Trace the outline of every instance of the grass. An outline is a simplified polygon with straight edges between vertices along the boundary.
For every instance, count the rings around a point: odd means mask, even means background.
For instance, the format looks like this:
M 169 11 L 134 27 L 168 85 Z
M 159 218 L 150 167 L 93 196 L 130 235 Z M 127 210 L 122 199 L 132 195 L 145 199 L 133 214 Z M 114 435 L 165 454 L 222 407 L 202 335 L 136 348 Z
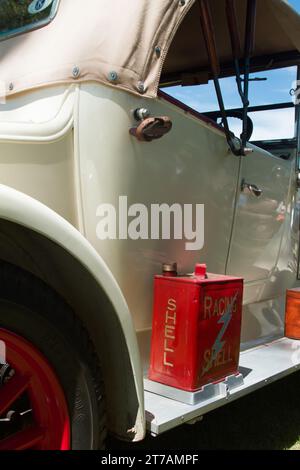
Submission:
M 237 401 L 212 412 L 205 416 L 203 421 L 194 425 L 184 425 L 155 438 L 149 436 L 142 443 L 136 444 L 133 449 L 162 450 L 216 450 L 220 449 L 233 450 L 300 450 L 300 373 L 296 373 L 290 376 L 251 394 Z M 132 445 L 125 444 L 111 439 L 108 446 L 112 449 L 132 449 Z

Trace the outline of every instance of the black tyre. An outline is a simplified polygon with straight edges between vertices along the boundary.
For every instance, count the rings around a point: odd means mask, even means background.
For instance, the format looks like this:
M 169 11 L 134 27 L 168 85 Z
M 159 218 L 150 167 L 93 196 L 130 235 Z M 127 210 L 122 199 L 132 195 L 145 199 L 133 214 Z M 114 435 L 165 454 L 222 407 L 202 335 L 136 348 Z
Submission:
M 37 369 L 30 372 L 34 375 L 42 363 L 44 374 L 48 363 L 51 370 L 40 381 L 38 387 L 44 382 L 46 387 L 55 389 L 54 384 L 57 383 L 57 390 L 61 389 L 64 396 L 60 398 L 66 405 L 70 430 L 69 448 L 75 450 L 101 449 L 105 446 L 106 431 L 104 401 L 104 389 L 97 357 L 86 331 L 65 302 L 45 284 L 33 276 L 9 264 L 0 263 L 0 340 L 7 340 L 19 353 L 24 346 L 24 359 L 27 353 L 39 358 L 36 365 Z M 32 404 L 35 391 L 23 395 L 1 413 L 0 403 L 0 418 L 7 417 L 10 412 L 17 418 L 7 423 L 0 423 L 0 449 L 9 449 L 17 443 L 15 436 L 24 435 L 28 441 L 29 430 L 36 425 L 37 416 L 45 415 L 44 411 L 26 410 L 41 406 L 41 403 Z M 22 359 L 13 365 L 7 360 L 8 366 L 2 367 L 2 376 L 0 375 L 0 402 L 1 400 L 1 391 L 9 392 L 8 386 L 13 390 L 13 385 L 17 383 L 15 379 L 22 376 L 22 366 L 25 370 L 31 362 L 30 357 L 24 365 Z M 32 440 L 30 444 L 19 443 L 18 448 L 36 448 L 51 449 L 56 441 L 48 438 L 42 441 Z M 52 423 L 53 413 L 61 415 L 61 411 L 54 408 L 48 412 L 46 423 Z M 34 389 L 33 383 L 37 383 L 34 377 L 30 387 Z M 6 357 L 10 357 L 9 346 Z M 38 398 L 44 394 L 39 392 Z M 11 357 L 15 357 L 12 350 Z M 47 426 L 43 423 L 43 430 Z M 24 411 L 28 412 L 23 417 Z

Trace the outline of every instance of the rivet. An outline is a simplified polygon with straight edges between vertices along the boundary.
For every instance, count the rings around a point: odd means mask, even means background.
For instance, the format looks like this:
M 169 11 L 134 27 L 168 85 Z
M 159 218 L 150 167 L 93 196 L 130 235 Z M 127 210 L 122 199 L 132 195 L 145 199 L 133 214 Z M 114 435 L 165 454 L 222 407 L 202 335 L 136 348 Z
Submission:
M 110 72 L 109 72 L 108 76 L 108 80 L 112 82 L 113 82 L 117 81 L 118 77 L 118 76 L 117 72 L 113 71 L 112 71 Z
M 140 81 L 137 86 L 138 90 L 141 94 L 145 93 L 145 88 L 144 83 Z
M 72 74 L 74 78 L 77 78 L 79 76 L 80 72 L 80 70 L 78 66 L 74 66 L 73 71 L 72 69 Z
M 180 6 L 184 6 L 186 3 L 186 1 L 184 0 L 180 0 L 179 3 Z
M 9 85 L 9 91 L 12 91 L 14 88 L 14 84 L 11 82 Z
M 161 47 L 160 46 L 156 46 L 155 48 L 155 52 L 158 58 L 159 56 L 160 58 L 161 52 Z

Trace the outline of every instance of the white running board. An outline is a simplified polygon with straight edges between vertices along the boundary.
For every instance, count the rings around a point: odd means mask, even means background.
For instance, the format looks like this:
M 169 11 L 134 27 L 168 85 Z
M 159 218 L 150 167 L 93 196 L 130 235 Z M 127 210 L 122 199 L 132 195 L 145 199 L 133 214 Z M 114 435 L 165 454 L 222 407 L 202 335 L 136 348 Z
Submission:
M 224 393 L 220 395 L 211 397 L 194 405 L 190 405 L 165 397 L 153 392 L 145 391 L 145 403 L 147 427 L 151 434 L 155 436 L 171 429 L 183 423 L 192 422 L 207 413 L 279 379 L 288 375 L 300 369 L 300 341 L 291 340 L 286 338 L 280 339 L 242 352 L 240 358 L 240 371 L 243 376 L 244 381 L 243 385 L 228 390 L 224 389 Z M 146 388 L 148 385 L 146 379 L 145 381 Z

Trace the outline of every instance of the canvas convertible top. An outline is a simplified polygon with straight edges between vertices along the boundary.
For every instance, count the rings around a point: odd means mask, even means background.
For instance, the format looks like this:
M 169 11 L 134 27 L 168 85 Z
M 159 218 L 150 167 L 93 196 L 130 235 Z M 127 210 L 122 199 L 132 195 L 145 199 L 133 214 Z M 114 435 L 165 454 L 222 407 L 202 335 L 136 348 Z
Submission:
M 67 82 L 82 81 L 96 81 L 149 97 L 156 97 L 160 80 L 167 83 L 179 82 L 185 74 L 199 75 L 199 83 L 203 74 L 209 76 L 210 67 L 200 22 L 198 0 L 84 0 L 61 0 L 57 14 L 51 23 L 44 27 L 0 42 L 0 79 L 8 95 L 42 86 Z M 299 63 L 300 39 L 300 16 L 283 0 L 257 0 L 257 14 L 255 42 L 252 64 L 258 68 L 269 68 Z M 232 51 L 226 16 L 226 0 L 210 0 L 211 9 L 222 75 L 231 74 Z M 247 0 L 236 0 L 237 17 L 240 37 L 244 39 Z

